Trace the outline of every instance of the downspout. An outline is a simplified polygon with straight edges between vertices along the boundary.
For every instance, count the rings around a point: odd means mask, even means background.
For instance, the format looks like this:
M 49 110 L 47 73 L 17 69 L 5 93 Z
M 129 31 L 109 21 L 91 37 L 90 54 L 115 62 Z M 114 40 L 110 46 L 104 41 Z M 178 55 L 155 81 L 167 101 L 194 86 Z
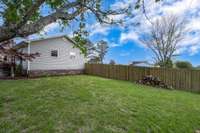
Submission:
M 30 68 L 30 60 L 28 60 L 27 69 L 27 76 L 29 76 Z M 30 41 L 28 39 L 28 55 L 30 55 L 31 50 L 30 45 Z

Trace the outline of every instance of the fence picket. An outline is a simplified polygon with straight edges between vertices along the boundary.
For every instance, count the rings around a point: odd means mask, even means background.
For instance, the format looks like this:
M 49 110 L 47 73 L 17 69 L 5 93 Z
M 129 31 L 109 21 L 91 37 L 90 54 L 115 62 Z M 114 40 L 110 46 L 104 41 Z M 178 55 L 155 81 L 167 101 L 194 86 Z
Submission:
M 96 64 L 86 64 L 85 67 L 85 73 L 90 75 L 94 75 L 103 77 L 115 79 L 132 81 L 133 82 L 137 81 L 141 79 L 146 75 L 152 75 L 158 77 L 164 82 L 167 84 L 172 86 L 177 89 L 190 91 L 195 92 L 200 92 L 200 71 L 196 70 L 176 69 L 169 69 L 157 68 L 137 67 L 121 65 L 116 65 Z

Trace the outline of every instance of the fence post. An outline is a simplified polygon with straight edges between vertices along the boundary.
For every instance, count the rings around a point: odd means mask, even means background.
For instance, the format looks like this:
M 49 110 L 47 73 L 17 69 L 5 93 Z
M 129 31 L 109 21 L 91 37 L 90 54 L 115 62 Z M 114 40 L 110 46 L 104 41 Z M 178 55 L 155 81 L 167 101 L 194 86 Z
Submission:
M 128 82 L 129 80 L 129 66 L 127 66 L 126 68 L 127 76 L 126 74 L 127 78 L 126 78 Z

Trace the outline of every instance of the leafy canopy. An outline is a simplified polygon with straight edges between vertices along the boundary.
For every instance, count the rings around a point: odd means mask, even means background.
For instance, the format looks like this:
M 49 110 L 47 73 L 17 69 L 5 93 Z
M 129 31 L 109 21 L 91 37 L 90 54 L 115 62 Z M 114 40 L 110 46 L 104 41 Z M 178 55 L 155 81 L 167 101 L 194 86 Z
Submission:
M 1 0 L 0 3 L 0 15 L 5 23 L 9 24 L 10 23 L 18 23 L 28 16 L 30 14 L 28 22 L 29 21 L 35 21 L 42 17 L 42 15 L 40 9 L 45 6 L 48 7 L 50 13 L 52 13 L 56 11 L 66 5 L 66 4 L 74 2 L 75 1 L 69 0 Z M 94 11 L 95 10 L 97 11 L 95 15 L 96 15 L 99 17 L 100 13 L 103 13 L 102 8 L 103 8 L 102 5 L 103 0 L 89 0 L 91 1 L 85 0 L 74 0 L 80 3 L 80 6 L 82 3 L 82 6 L 87 5 L 89 9 Z M 136 9 L 140 8 L 144 2 L 144 0 L 137 0 L 136 4 L 133 6 Z M 37 7 L 37 10 L 33 9 L 31 14 L 28 13 L 29 10 L 33 8 L 34 5 L 36 9 Z M 111 10 L 107 11 L 110 13 L 113 12 L 113 13 L 115 12 Z M 106 14 L 104 14 L 104 15 L 100 17 L 106 17 Z M 155 2 L 161 1 L 159 0 L 155 0 Z M 66 13 L 69 12 L 66 8 Z M 92 8 L 91 6 L 92 4 Z
M 29 56 L 22 53 L 17 53 L 17 51 L 5 49 L 2 45 L 10 43 L 8 41 L 12 40 L 17 37 L 26 37 L 33 34 L 37 33 L 43 29 L 46 25 L 50 24 L 59 20 L 60 24 L 67 26 L 72 22 L 75 21 L 79 24 L 79 29 L 84 29 L 87 22 L 86 15 L 89 14 L 93 14 L 98 22 L 102 23 L 111 24 L 116 24 L 121 22 L 121 20 L 116 21 L 109 17 L 110 15 L 129 14 L 132 10 L 137 9 L 144 6 L 144 0 L 137 0 L 136 4 L 132 4 L 126 9 L 104 9 L 103 4 L 104 0 L 0 0 L 0 45 L 0 49 L 1 53 L 8 54 L 12 54 L 12 55 L 21 57 L 22 55 L 26 58 Z M 46 9 L 46 14 L 42 13 L 41 9 Z M 78 34 L 85 34 L 84 30 L 80 30 L 82 31 Z M 160 0 L 155 0 L 156 3 Z M 81 49 L 84 51 L 86 49 Z

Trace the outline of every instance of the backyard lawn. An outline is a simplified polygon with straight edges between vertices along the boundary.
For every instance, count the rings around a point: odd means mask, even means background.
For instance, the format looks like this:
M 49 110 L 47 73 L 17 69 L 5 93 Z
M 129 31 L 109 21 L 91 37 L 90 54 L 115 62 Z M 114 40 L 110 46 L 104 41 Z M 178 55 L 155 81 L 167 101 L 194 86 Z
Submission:
M 26 132 L 28 133 L 33 132 L 45 133 L 49 132 L 78 133 L 93 133 L 97 132 L 102 133 L 135 133 L 147 133 L 154 132 L 163 133 L 167 132 L 172 133 L 193 133 L 197 130 L 200 130 L 200 95 L 187 92 L 173 90 L 173 91 L 154 88 L 135 84 L 130 82 L 114 80 L 82 75 L 82 76 L 51 77 L 28 80 L 8 81 L 0 81 L 0 133 L 6 133 L 17 132 L 21 133 Z

